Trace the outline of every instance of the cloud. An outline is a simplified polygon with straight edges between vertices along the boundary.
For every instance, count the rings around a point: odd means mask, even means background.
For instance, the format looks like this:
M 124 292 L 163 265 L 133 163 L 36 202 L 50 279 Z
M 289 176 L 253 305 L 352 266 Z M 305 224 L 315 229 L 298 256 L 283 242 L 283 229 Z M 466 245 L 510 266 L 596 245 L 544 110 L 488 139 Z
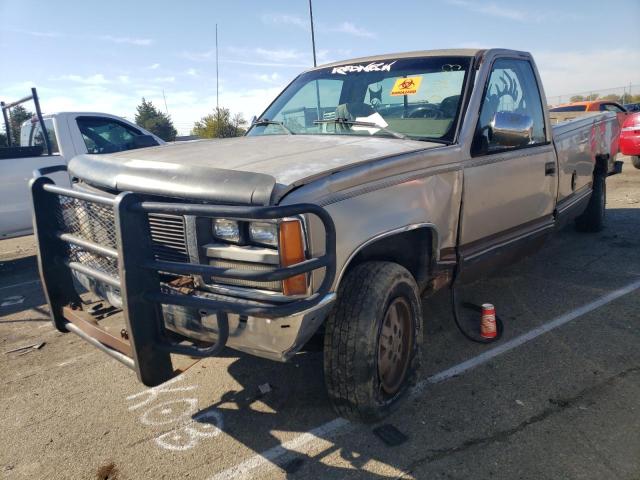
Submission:
M 532 19 L 536 20 L 540 16 L 532 15 L 524 11 L 504 6 L 497 5 L 496 3 L 478 2 L 467 0 L 446 0 L 447 3 L 470 11 L 496 17 L 505 18 L 518 21 L 525 21 L 528 19 Z
M 148 46 L 152 45 L 154 41 L 148 38 L 143 38 L 123 36 L 101 35 L 81 35 L 65 34 L 53 31 L 35 31 L 15 29 L 7 29 L 7 31 L 29 35 L 38 37 L 51 38 L 63 38 L 63 37 L 82 40 L 99 40 L 119 44 L 125 44 L 139 46 Z
M 87 84 L 70 80 L 60 85 L 50 82 L 40 86 L 37 82 L 27 81 L 2 86 L 2 91 L 10 98 L 21 98 L 32 85 L 38 87 L 44 113 L 50 113 L 64 111 L 88 111 L 109 113 L 130 119 L 134 118 L 136 108 L 143 96 L 164 111 L 163 87 L 165 92 L 168 109 L 175 126 L 180 134 L 188 134 L 196 121 L 212 111 L 217 101 L 210 88 L 199 90 L 182 90 L 175 87 L 179 84 L 154 84 L 149 80 L 130 78 L 130 84 L 126 85 L 115 81 L 104 84 Z M 229 108 L 234 113 L 241 113 L 247 121 L 254 115 L 260 114 L 282 89 L 282 85 L 273 84 L 263 88 L 230 90 L 221 88 L 220 95 L 220 105 Z M 77 76 L 73 78 L 90 78 Z
M 276 72 L 274 72 L 270 74 L 257 74 L 253 75 L 253 78 L 265 83 L 281 83 L 282 81 L 282 77 Z
M 160 64 L 159 63 L 155 63 L 147 67 L 148 69 L 155 70 L 159 68 L 160 66 Z
M 198 71 L 194 68 L 190 68 L 184 73 L 189 76 L 195 77 L 199 76 Z
M 227 63 L 254 66 L 267 67 L 277 67 L 308 68 L 311 64 L 311 52 L 302 52 L 298 50 L 285 48 L 281 49 L 268 49 L 260 47 L 256 48 L 225 47 L 220 49 L 220 54 L 219 59 L 220 63 Z M 183 51 L 180 56 L 192 61 L 203 62 L 211 62 L 215 60 L 215 48 L 212 49 L 199 51 Z
M 303 18 L 295 15 L 285 14 L 266 14 L 261 17 L 263 23 L 268 24 L 277 24 L 292 25 L 309 31 L 310 24 L 309 20 Z
M 206 61 L 212 59 L 215 55 L 215 48 L 203 51 L 183 51 L 180 56 L 188 60 L 201 62 Z
M 532 52 L 541 76 L 545 91 L 551 102 L 568 101 L 569 95 L 593 92 L 603 95 L 614 92 L 622 95 L 624 86 L 628 87 L 629 83 L 636 85 L 640 84 L 640 51 L 632 48 L 619 48 L 615 49 L 583 51 L 544 51 Z M 610 93 L 606 89 L 613 89 Z
M 56 80 L 62 80 L 77 83 L 88 85 L 104 85 L 110 83 L 103 74 L 96 74 L 87 76 L 83 76 L 74 74 L 67 74 L 53 79 Z
M 120 75 L 116 78 L 121 82 L 119 83 L 128 84 L 130 83 L 130 77 L 127 75 Z
M 257 55 L 264 59 L 277 62 L 281 62 L 289 60 L 298 60 L 308 56 L 308 53 L 303 53 L 299 51 L 292 49 L 272 49 L 256 48 L 254 51 Z
M 227 63 L 245 65 L 251 66 L 268 67 L 285 67 L 298 69 L 303 68 L 307 68 L 311 67 L 312 62 L 306 63 L 289 63 L 269 62 L 263 61 L 241 60 L 237 60 L 226 58 L 220 58 L 220 63 Z
M 152 79 L 152 82 L 157 83 L 174 83 L 176 79 L 175 76 L 167 76 L 163 77 L 156 77 Z
M 96 37 L 100 40 L 106 41 L 118 44 L 124 44 L 140 46 L 149 46 L 154 43 L 152 39 L 144 38 L 126 37 L 106 35 L 101 35 L 103 36 Z
M 8 29 L 8 31 L 29 35 L 37 37 L 50 38 L 58 38 L 64 36 L 62 33 L 53 31 L 34 31 L 15 29 Z
M 344 21 L 336 26 L 330 26 L 320 23 L 314 22 L 316 31 L 324 33 L 341 33 L 364 38 L 373 38 L 377 35 L 361 27 L 357 26 L 352 22 L 348 21 Z M 310 23 L 309 19 L 294 15 L 281 14 L 265 14 L 261 17 L 263 24 L 276 25 L 291 25 L 306 30 L 310 30 Z
M 364 38 L 373 38 L 377 35 L 363 28 L 357 26 L 351 22 L 345 21 L 330 30 L 335 32 L 342 33 Z

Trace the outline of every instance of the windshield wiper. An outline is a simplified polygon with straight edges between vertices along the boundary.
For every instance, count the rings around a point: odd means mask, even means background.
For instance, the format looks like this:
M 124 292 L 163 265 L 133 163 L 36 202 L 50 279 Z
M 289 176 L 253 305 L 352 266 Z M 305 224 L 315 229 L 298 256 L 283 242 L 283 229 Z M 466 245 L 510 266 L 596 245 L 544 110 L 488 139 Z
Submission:
M 382 126 L 373 122 L 367 122 L 354 120 L 350 120 L 345 118 L 337 118 L 335 119 L 314 121 L 314 124 L 339 124 L 344 125 L 359 126 L 371 128 L 376 128 L 389 134 L 397 138 L 405 139 L 409 138 L 403 134 Z
M 289 128 L 285 126 L 283 122 L 269 120 L 267 119 L 260 119 L 255 121 L 252 125 L 253 126 L 257 126 L 278 125 L 290 135 L 294 135 L 294 131 L 293 133 Z

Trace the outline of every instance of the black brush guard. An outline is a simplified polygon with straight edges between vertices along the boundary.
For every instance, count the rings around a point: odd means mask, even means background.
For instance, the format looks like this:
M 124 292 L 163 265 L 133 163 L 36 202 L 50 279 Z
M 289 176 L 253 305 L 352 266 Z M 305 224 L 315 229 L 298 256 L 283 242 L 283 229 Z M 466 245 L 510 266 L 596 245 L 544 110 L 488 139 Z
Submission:
M 124 192 L 114 197 L 59 187 L 46 175 L 67 168 L 59 165 L 35 171 L 30 186 L 32 195 L 34 231 L 38 248 L 38 263 L 42 284 L 55 327 L 62 332 L 71 331 L 136 371 L 139 380 L 147 386 L 155 386 L 175 376 L 170 353 L 196 357 L 214 356 L 222 350 L 228 338 L 227 313 L 267 318 L 279 318 L 302 312 L 317 305 L 329 291 L 335 276 L 335 227 L 329 214 L 321 207 L 311 204 L 258 207 L 193 204 L 150 201 L 135 193 Z M 220 268 L 199 264 L 160 261 L 154 258 L 147 215 L 151 213 L 259 220 L 273 219 L 308 214 L 317 216 L 325 228 L 325 253 L 297 264 L 265 272 L 250 272 L 242 270 Z M 324 278 L 315 292 L 307 297 L 276 305 L 239 300 L 227 301 L 172 291 L 168 294 L 162 286 L 159 272 L 181 275 L 210 275 L 218 277 L 256 281 L 279 281 L 321 268 L 325 270 Z M 216 311 L 219 334 L 216 344 L 205 348 L 171 342 L 165 331 L 161 308 L 163 304 L 199 308 Z M 119 338 L 103 329 L 92 315 L 82 311 L 79 297 L 74 285 L 73 270 L 120 291 L 126 329 Z M 80 201 L 113 210 L 113 236 L 110 246 L 64 231 L 60 224 L 62 205 L 70 201 Z M 117 276 L 79 261 L 69 253 L 83 251 L 92 258 L 110 261 Z

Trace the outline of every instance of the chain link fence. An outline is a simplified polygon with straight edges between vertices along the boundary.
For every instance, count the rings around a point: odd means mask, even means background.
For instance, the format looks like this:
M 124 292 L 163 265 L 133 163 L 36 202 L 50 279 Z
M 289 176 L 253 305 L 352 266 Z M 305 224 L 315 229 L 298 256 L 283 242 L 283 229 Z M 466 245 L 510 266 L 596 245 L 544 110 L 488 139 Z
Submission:
M 608 100 L 622 104 L 640 103 L 640 84 L 628 84 L 630 85 L 603 89 L 595 89 L 586 91 L 570 93 L 561 95 L 551 95 L 547 96 L 548 105 L 555 106 L 566 103 L 591 100 Z

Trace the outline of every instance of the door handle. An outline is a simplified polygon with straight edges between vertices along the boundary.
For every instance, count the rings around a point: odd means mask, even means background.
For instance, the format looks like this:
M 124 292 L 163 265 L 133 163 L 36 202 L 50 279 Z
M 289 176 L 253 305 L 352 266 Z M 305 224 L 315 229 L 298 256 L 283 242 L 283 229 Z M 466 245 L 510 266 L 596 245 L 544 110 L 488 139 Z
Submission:
M 556 173 L 556 162 L 548 162 L 546 163 L 545 164 L 545 175 L 548 176 L 554 176 Z

